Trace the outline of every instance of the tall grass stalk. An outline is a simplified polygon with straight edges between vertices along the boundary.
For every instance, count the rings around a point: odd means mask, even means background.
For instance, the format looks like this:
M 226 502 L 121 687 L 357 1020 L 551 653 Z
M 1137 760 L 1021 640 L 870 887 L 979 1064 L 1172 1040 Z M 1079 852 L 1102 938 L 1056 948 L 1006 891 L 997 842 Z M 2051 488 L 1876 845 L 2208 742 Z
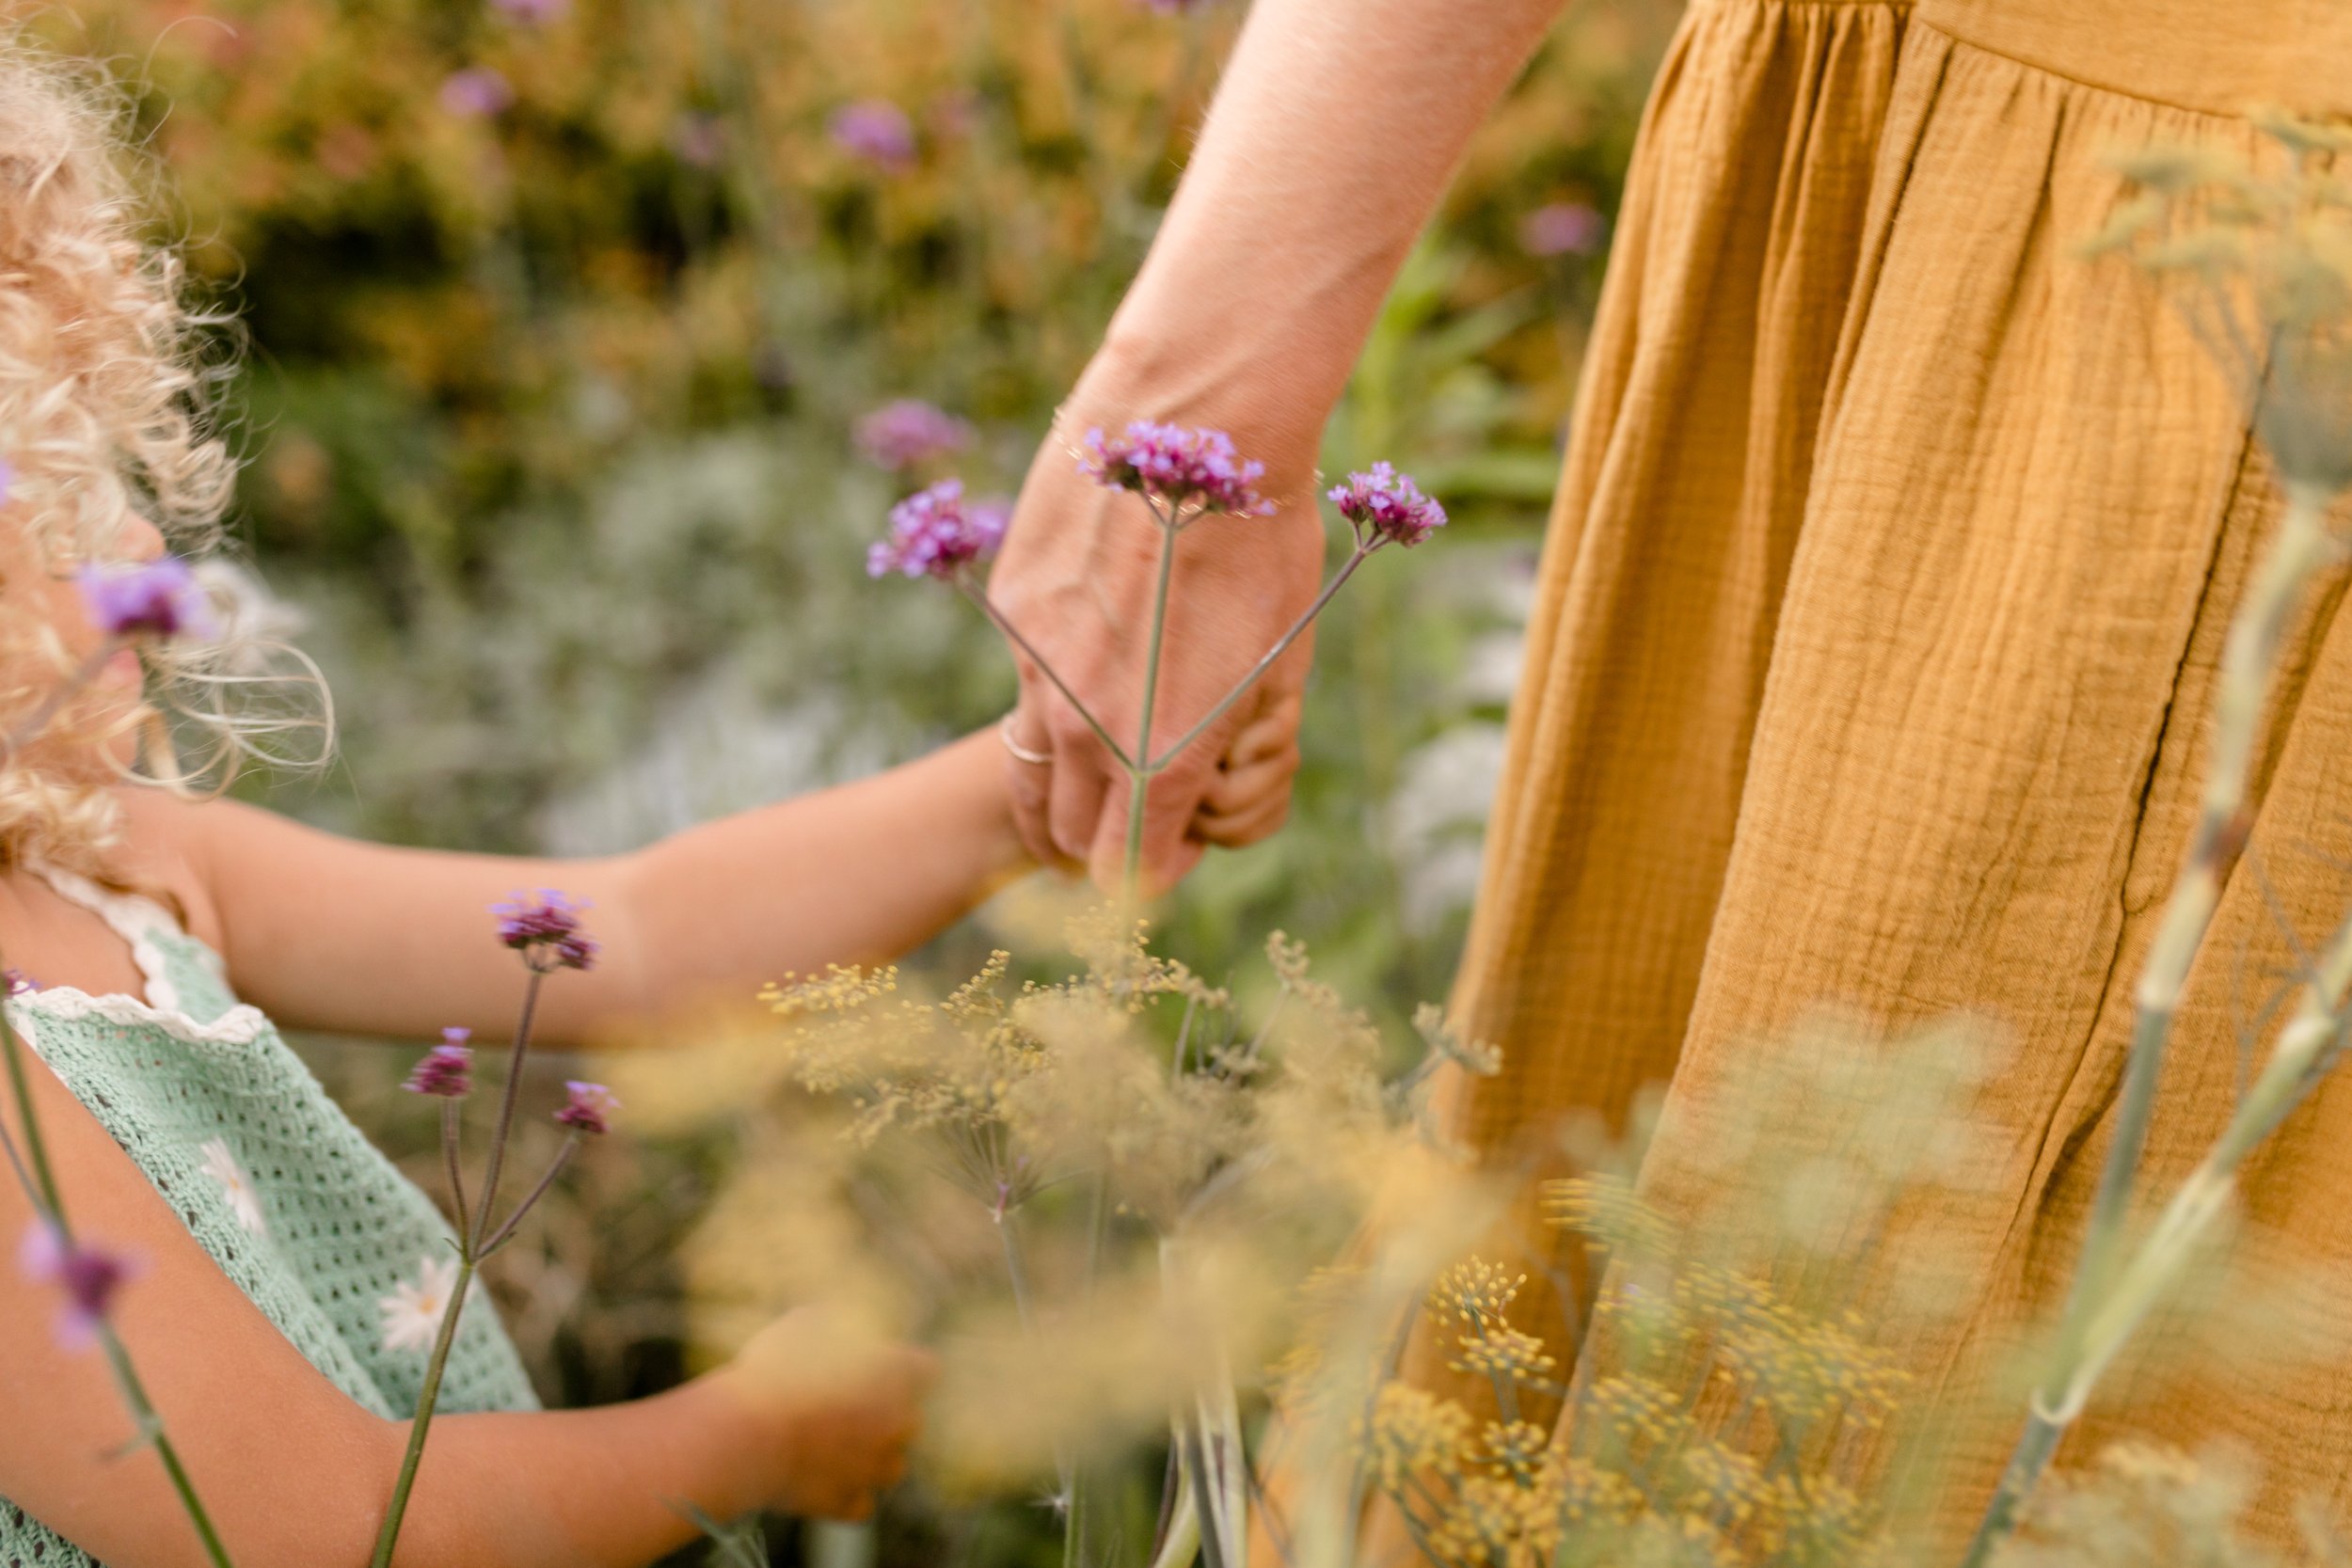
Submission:
M 2125 1257 L 2124 1230 L 2178 1000 L 2252 828 L 2247 781 L 2283 635 L 2315 573 L 2343 553 L 2324 521 L 2332 493 L 2307 483 L 2290 485 L 2279 531 L 2262 560 L 2227 634 L 2217 687 L 2211 757 L 2197 825 L 2135 992 L 2136 1011 L 2115 1124 L 2052 1365 L 2034 1390 L 2029 1419 L 1963 1560 L 1965 1568 L 1979 1568 L 2010 1533 L 2099 1378 L 2176 1275 L 2195 1240 L 2226 1207 L 2245 1155 L 2304 1097 L 2333 1056 L 2344 988 L 2352 982 L 2352 925 L 2334 942 L 2261 1078 L 2215 1148 L 2174 1196 L 2153 1232 Z

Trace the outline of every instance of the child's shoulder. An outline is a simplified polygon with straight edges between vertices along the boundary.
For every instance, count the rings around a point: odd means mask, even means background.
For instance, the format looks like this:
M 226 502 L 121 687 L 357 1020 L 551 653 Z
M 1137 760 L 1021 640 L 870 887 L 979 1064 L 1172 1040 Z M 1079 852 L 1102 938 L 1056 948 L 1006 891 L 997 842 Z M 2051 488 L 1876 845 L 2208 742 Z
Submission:
M 121 813 L 122 838 L 115 858 L 120 879 L 136 887 L 168 896 L 191 934 L 217 950 L 222 946 L 219 914 L 209 871 L 208 828 L 223 808 L 219 801 L 191 800 L 153 786 L 125 784 L 112 790 Z

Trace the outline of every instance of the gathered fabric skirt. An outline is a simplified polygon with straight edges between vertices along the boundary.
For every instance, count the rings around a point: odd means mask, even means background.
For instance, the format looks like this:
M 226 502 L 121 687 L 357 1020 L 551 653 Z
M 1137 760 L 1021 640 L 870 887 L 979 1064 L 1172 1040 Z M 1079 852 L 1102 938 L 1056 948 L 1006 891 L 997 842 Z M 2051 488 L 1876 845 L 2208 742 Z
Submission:
M 1915 1405 L 1955 1415 L 1945 1457 L 1951 1518 L 1981 1508 L 2024 1419 L 2023 1399 L 1991 1393 L 1996 1371 L 2064 1297 L 2110 1132 L 2137 975 L 2193 824 L 2222 634 L 2281 503 L 2235 380 L 2128 259 L 2083 251 L 2130 195 L 2116 154 L 2177 144 L 2277 164 L 2246 111 L 2265 103 L 2322 115 L 2352 106 L 2352 7 L 2333 0 L 1695 0 L 1649 105 L 1580 391 L 1456 1011 L 1468 1032 L 1503 1047 L 1502 1075 L 1464 1085 L 1452 1109 L 1460 1133 L 1489 1151 L 1541 1147 L 1546 1130 L 1578 1110 L 1621 1124 L 1645 1084 L 1673 1082 L 1642 1181 L 1671 1213 L 1740 1203 L 1711 1154 L 1743 1112 L 1732 1085 L 1822 1005 L 1891 1034 L 1957 1012 L 1990 1020 L 2009 1047 L 1969 1104 L 1982 1169 L 1906 1218 L 1899 1241 L 1963 1293 L 1928 1324 L 1891 1327 Z M 2144 1192 L 2168 1192 L 2212 1142 L 2267 1035 L 2252 1002 L 2352 910 L 2352 636 L 2331 572 L 2296 620 L 2254 771 L 2255 829 L 2181 1003 L 2144 1169 Z M 2128 1432 L 2185 1445 L 2231 1438 L 2263 1464 L 2268 1521 L 2308 1493 L 2352 1519 L 2352 1349 L 2340 1359 L 2124 1368 L 2103 1387 L 2060 1462 Z M 2352 1266 L 2352 1080 L 2337 1077 L 2294 1117 L 2249 1168 L 2245 1218 L 2322 1271 Z M 2352 1317 L 2350 1299 L 2297 1309 Z

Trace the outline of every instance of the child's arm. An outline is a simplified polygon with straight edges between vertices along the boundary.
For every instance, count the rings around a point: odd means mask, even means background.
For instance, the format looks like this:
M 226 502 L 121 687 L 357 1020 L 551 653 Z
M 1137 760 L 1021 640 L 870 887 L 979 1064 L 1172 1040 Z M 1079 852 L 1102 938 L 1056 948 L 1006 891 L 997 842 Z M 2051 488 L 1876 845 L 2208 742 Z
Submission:
M 1003 793 L 1000 742 L 985 732 L 880 776 L 707 823 L 633 853 L 594 861 L 562 862 L 393 848 L 340 838 L 231 801 L 188 805 L 153 797 L 132 800 L 136 827 L 176 848 L 214 908 L 196 911 L 199 931 L 220 943 L 238 991 L 286 1025 L 420 1037 L 460 1024 L 491 1038 L 512 1024 L 521 982 L 516 957 L 497 945 L 486 907 L 519 889 L 556 888 L 589 903 L 585 927 L 605 947 L 595 971 L 560 976 L 545 989 L 538 1033 L 550 1044 L 582 1043 L 603 1026 L 714 995 L 748 999 L 763 982 L 836 962 L 879 961 L 910 950 L 960 916 L 1025 863 Z
M 873 1490 L 896 1480 L 926 1368 L 914 1352 L 873 1351 L 848 1379 L 792 1382 L 792 1365 L 838 1366 L 837 1352 L 801 1317 L 786 1319 L 730 1367 L 653 1399 L 586 1411 L 450 1417 L 435 1424 L 395 1560 L 405 1568 L 616 1568 L 647 1563 L 696 1533 L 672 1504 L 688 1501 L 723 1519 L 768 1506 L 841 1516 L 864 1512 Z M 406 1439 L 406 1423 L 373 1417 L 329 1385 L 225 1277 L 137 1169 L 73 1097 L 36 1063 L 33 1092 L 60 1183 L 86 1240 L 132 1253 L 142 1262 L 113 1316 L 166 1426 L 239 1568 L 306 1568 L 367 1562 Z M 103 1561 L 199 1568 L 206 1560 L 151 1449 L 124 1449 L 132 1429 L 100 1352 L 61 1349 L 53 1328 L 63 1293 L 0 1268 L 0 1494 Z M 23 1192 L 0 1166 L 0 1233 L 11 1245 L 35 1220 Z M 9 1132 L 22 1135 L 12 1099 L 0 1095 Z

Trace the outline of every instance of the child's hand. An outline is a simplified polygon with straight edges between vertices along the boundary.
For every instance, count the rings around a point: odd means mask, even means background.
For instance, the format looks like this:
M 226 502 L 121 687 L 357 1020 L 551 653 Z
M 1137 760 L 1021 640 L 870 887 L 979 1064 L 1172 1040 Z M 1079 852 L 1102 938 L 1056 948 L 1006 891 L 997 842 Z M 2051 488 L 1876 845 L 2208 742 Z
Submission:
M 898 1483 L 906 1469 L 906 1453 L 921 1428 L 920 1399 L 937 1374 L 935 1359 L 924 1351 L 880 1338 L 834 1311 L 806 1307 L 782 1316 L 744 1345 L 726 1372 L 771 1433 L 777 1466 L 770 1506 L 793 1515 L 858 1521 L 871 1516 L 877 1494 Z
M 1300 697 L 1292 692 L 1279 696 L 1255 713 L 1237 732 L 1206 791 L 1189 830 L 1189 837 L 1213 845 L 1238 848 L 1258 842 L 1280 827 L 1288 816 L 1292 782 L 1302 764 L 1298 744 Z

